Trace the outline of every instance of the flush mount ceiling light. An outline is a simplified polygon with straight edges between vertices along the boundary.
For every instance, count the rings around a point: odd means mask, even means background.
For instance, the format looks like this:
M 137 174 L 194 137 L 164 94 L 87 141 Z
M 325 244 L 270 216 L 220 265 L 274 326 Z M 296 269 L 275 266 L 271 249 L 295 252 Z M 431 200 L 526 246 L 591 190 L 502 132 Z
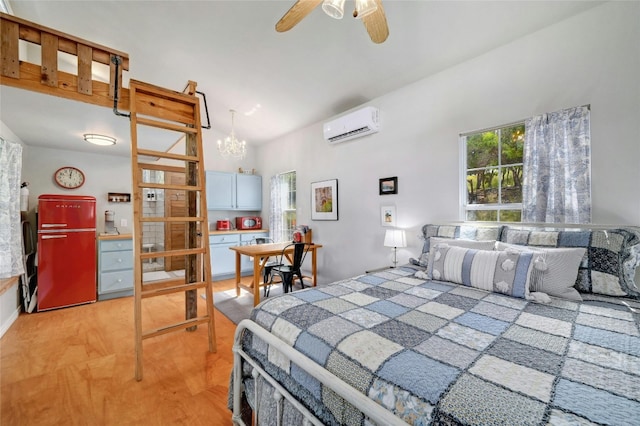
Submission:
M 232 126 L 230 135 L 223 140 L 217 140 L 218 150 L 223 158 L 234 157 L 241 159 L 245 157 L 247 151 L 246 144 L 244 140 L 240 141 L 236 138 L 234 128 L 234 118 L 235 110 L 231 109 L 231 120 Z
M 95 134 L 84 134 L 83 136 L 85 141 L 93 144 L 103 146 L 107 146 L 116 144 L 116 139 L 112 137 L 103 135 Z

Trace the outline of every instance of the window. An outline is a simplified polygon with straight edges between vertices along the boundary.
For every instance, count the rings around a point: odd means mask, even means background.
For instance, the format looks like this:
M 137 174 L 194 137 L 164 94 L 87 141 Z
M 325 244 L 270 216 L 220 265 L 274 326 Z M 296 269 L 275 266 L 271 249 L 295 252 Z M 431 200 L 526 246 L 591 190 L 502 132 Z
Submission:
M 270 235 L 273 240 L 278 242 L 283 241 L 291 241 L 296 224 L 296 171 L 289 171 L 291 172 L 282 173 L 272 177 L 271 184 L 271 198 Z
M 460 135 L 463 170 L 461 183 L 465 187 L 459 192 L 466 197 L 461 204 L 463 218 L 467 221 L 488 221 L 521 222 L 522 198 L 523 153 L 525 126 L 523 122 Z

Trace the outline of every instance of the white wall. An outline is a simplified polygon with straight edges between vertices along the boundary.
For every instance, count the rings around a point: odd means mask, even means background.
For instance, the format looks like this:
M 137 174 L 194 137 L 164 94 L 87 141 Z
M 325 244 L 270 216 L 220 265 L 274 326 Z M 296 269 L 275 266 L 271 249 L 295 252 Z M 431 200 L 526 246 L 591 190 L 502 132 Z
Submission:
M 98 232 L 104 232 L 104 210 L 111 210 L 115 211 L 116 225 L 121 233 L 131 233 L 133 229 L 133 210 L 132 203 L 109 203 L 106 196 L 110 192 L 132 193 L 130 158 L 103 154 L 91 154 L 82 152 L 53 149 L 36 146 L 29 146 L 23 162 L 23 180 L 30 181 L 30 220 L 35 224 L 34 210 L 37 204 L 37 197 L 42 194 L 92 195 L 96 197 L 97 224 Z M 203 140 L 204 162 L 206 170 L 238 171 L 238 166 L 247 169 L 255 168 L 256 149 L 249 149 L 247 157 L 243 160 L 224 160 L 217 154 L 215 142 L 219 136 L 212 130 L 203 130 Z M 63 190 L 54 183 L 53 174 L 59 168 L 66 165 L 80 168 L 85 174 L 86 183 L 80 188 L 73 190 Z M 217 215 L 225 214 L 223 212 L 210 212 L 210 222 Z M 184 152 L 184 145 L 179 145 L 174 148 L 174 152 Z M 127 227 L 120 227 L 120 219 L 127 219 Z M 107 146 L 104 152 L 108 152 Z
M 422 247 L 417 235 L 422 224 L 459 220 L 459 133 L 517 121 L 537 114 L 585 104 L 591 104 L 593 224 L 640 224 L 640 146 L 638 142 L 640 109 L 640 44 L 640 2 L 609 2 L 445 71 L 368 102 L 381 110 L 381 131 L 377 134 L 331 146 L 322 139 L 322 123 L 317 123 L 260 148 L 258 163 L 264 177 L 264 199 L 268 200 L 268 177 L 294 168 L 297 172 L 298 223 L 311 225 L 314 239 L 325 247 L 319 253 L 319 274 L 321 284 L 361 273 L 368 269 L 389 265 L 390 251 L 382 246 L 385 228 L 380 225 L 380 207 L 389 204 L 397 206 L 398 227 L 407 229 L 408 247 L 398 252 L 401 262 L 419 254 Z M 338 178 L 339 194 L 339 221 L 310 221 L 310 182 Z M 378 178 L 398 176 L 398 195 L 378 195 Z M 263 215 L 266 221 L 268 211 L 265 204 Z

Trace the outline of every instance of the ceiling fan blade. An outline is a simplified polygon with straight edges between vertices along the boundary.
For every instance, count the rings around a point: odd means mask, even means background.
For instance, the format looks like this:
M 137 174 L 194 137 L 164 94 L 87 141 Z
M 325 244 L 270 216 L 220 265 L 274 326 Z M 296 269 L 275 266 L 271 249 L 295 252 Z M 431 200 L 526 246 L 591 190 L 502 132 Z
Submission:
M 375 0 L 378 6 L 376 11 L 362 18 L 365 27 L 371 39 L 375 43 L 382 43 L 387 39 L 389 32 L 385 14 L 381 0 Z
M 317 6 L 323 1 L 321 0 L 298 0 L 286 13 L 278 22 L 275 27 L 278 32 L 284 32 L 289 30 L 295 26 Z

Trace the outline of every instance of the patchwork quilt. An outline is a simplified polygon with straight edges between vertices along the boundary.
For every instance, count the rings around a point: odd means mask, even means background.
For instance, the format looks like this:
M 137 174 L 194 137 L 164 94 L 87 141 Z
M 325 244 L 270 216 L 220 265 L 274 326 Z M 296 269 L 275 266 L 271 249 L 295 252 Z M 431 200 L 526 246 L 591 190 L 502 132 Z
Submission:
M 579 302 L 557 299 L 545 304 L 452 283 L 419 279 L 411 268 L 399 268 L 356 277 L 325 286 L 302 290 L 268 299 L 254 309 L 251 319 L 408 423 L 416 425 L 590 425 L 594 424 L 637 425 L 640 418 L 640 316 L 637 304 L 620 303 L 620 298 Z M 270 346 L 247 331 L 243 337 L 243 347 L 269 374 L 285 387 L 325 424 L 369 425 L 366 416 L 310 376 Z M 250 373 L 246 371 L 247 388 L 252 389 Z M 270 412 L 261 408 L 263 416 Z

